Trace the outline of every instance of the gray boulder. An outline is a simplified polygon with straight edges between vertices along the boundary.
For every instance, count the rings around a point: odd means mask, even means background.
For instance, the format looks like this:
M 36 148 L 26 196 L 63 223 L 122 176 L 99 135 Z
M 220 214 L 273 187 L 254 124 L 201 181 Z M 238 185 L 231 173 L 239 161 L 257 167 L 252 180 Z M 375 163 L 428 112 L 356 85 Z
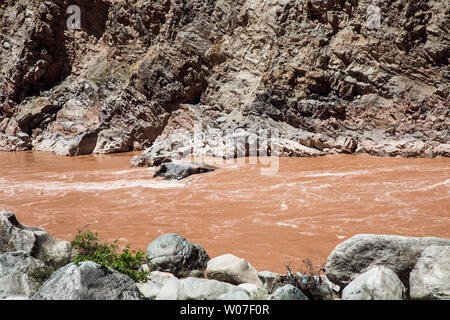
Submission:
M 173 233 L 169 233 L 159 237 L 150 243 L 146 252 L 149 264 L 153 271 L 159 271 L 172 273 L 176 276 L 187 276 L 191 271 L 205 268 L 207 263 L 210 259 L 203 247 L 199 245 L 191 243 L 181 236 Z
M 450 300 L 450 246 L 432 246 L 425 249 L 422 254 L 410 275 L 410 297 L 413 299 L 441 299 Z
M 32 300 L 140 300 L 140 294 L 136 285 L 132 279 L 125 275 L 109 268 L 105 268 L 96 263 L 88 261 L 77 264 L 71 263 L 55 271 L 49 279 L 43 284 L 32 298 Z
M 30 298 L 38 289 L 42 283 L 37 277 L 33 277 L 32 272 L 40 269 L 45 268 L 45 264 L 41 261 L 34 258 L 22 251 L 17 251 L 15 252 L 10 252 L 0 255 L 0 299 L 11 299 L 14 297 L 24 299 Z
M 269 300 L 309 300 L 307 296 L 303 294 L 303 292 L 299 289 L 290 284 L 287 284 L 283 286 L 274 291 L 270 296 Z
M 356 235 L 340 244 L 335 248 L 327 260 L 326 269 L 326 275 L 332 282 L 342 287 L 344 287 L 361 274 L 378 265 L 382 265 L 387 267 L 394 271 L 406 287 L 408 287 L 409 275 L 425 248 L 435 245 L 446 246 L 450 246 L 450 240 L 446 239 L 409 237 L 386 235 L 361 234 Z
M 396 274 L 391 269 L 381 266 L 373 268 L 357 277 L 348 285 L 343 289 L 342 296 L 342 300 L 403 300 L 405 297 L 405 288 L 404 286 Z
M 3 209 L 0 213 L 0 253 L 18 251 L 22 251 L 38 259 L 48 263 L 53 263 L 68 260 L 71 252 L 71 247 L 69 242 L 60 240 L 52 237 L 48 232 L 40 228 L 24 226 L 20 224 L 14 214 Z
M 213 171 L 218 168 L 208 165 L 193 163 L 184 163 L 166 162 L 161 164 L 158 170 L 154 173 L 154 178 L 158 177 L 162 177 L 166 180 L 180 180 L 192 175 L 197 174 Z
M 164 282 L 164 285 L 156 297 L 156 300 L 216 300 L 229 298 L 229 297 L 238 295 L 241 297 L 248 297 L 246 291 L 233 285 L 215 280 L 203 279 L 190 277 L 181 280 L 177 279 L 169 279 Z

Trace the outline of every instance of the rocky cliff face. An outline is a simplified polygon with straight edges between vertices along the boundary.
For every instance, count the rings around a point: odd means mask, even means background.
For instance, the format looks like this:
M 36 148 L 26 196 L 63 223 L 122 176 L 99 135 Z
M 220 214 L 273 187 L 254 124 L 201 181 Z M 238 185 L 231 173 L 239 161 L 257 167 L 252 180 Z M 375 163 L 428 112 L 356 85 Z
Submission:
M 0 151 L 27 150 L 52 151 L 61 155 L 108 153 L 147 149 L 135 165 L 152 165 L 192 147 L 196 142 L 188 136 L 199 123 L 228 137 L 251 137 L 251 128 L 255 126 L 277 131 L 276 144 L 282 155 L 293 156 L 364 152 L 384 156 L 450 156 L 449 80 L 450 8 L 445 1 L 433 0 L 291 0 L 147 0 L 131 1 L 77 0 L 27 1 L 5 0 L 0 5 Z M 249 153 L 249 149 L 223 153 L 208 139 L 199 146 L 211 155 L 231 157 Z M 81 29 L 69 30 L 67 9 L 71 4 L 80 7 Z M 377 14 L 382 24 L 377 25 Z

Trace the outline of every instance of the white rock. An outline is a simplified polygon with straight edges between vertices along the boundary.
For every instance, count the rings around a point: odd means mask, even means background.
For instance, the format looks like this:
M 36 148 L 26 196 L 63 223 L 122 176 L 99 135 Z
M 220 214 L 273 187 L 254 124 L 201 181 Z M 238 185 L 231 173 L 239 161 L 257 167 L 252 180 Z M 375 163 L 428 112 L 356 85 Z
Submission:
M 148 278 L 153 281 L 163 281 L 167 279 L 176 278 L 173 274 L 166 272 L 154 271 L 149 274 Z
M 222 295 L 229 294 L 238 292 L 242 292 L 247 295 L 245 290 L 242 289 L 228 283 L 213 280 L 194 278 L 190 277 L 182 280 L 179 290 L 179 300 L 218 300 Z
M 30 298 L 22 296 L 9 296 L 3 299 L 0 299 L 1 300 L 30 300 Z
M 13 297 L 24 297 L 29 298 L 36 292 L 42 283 L 28 274 L 35 269 L 44 267 L 44 263 L 36 259 L 21 251 L 17 251 L 15 252 L 10 252 L 0 255 L 0 299 L 13 299 Z
M 210 260 L 207 265 L 206 271 L 208 278 L 226 282 L 237 285 L 244 283 L 251 283 L 263 288 L 263 282 L 258 278 L 258 273 L 254 267 L 248 262 L 244 259 L 239 258 L 231 254 L 226 254 Z
M 182 281 L 176 278 L 172 278 L 174 279 L 168 279 L 164 282 L 163 286 L 159 291 L 156 296 L 155 300 L 178 300 L 179 296 L 179 289 L 181 282 Z
M 181 280 L 177 279 L 169 279 L 165 280 L 164 285 L 156 296 L 156 300 L 218 300 L 223 296 L 227 294 L 233 294 L 239 292 L 241 292 L 248 296 L 245 290 L 231 284 L 214 280 L 194 278 L 195 277 L 189 277 Z
M 410 295 L 412 299 L 441 299 L 450 300 L 450 246 L 432 246 L 425 249 L 411 273 L 410 276 Z
M 248 283 L 244 283 L 237 286 L 242 289 L 243 289 L 247 292 L 251 299 L 260 300 L 266 299 L 269 296 L 268 292 L 265 288 L 261 288 L 257 285 Z
M 248 300 L 250 299 L 248 293 L 245 291 L 235 291 L 237 292 L 232 292 L 224 294 L 225 295 L 220 296 L 218 300 Z
M 145 282 L 136 284 L 140 292 L 143 297 L 148 298 L 155 299 L 158 294 L 164 285 L 164 282 L 169 279 L 177 279 L 173 274 L 164 272 L 154 271 L 146 278 L 149 279 Z
M 249 293 L 256 292 L 254 291 L 259 291 L 261 288 L 254 284 L 249 283 L 246 283 L 238 285 L 239 288 L 241 288 Z
M 405 293 L 405 288 L 396 274 L 390 269 L 383 266 L 377 266 L 362 274 L 357 277 L 348 285 L 343 289 L 342 296 L 342 300 L 400 300 L 404 299 Z

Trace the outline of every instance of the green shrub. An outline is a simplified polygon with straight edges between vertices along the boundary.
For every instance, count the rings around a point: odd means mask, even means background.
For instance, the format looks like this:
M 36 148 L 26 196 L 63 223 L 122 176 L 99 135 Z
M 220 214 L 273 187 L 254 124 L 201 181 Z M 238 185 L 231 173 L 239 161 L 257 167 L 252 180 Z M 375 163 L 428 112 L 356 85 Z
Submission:
M 72 248 L 68 256 L 64 257 L 59 260 L 52 260 L 44 251 L 44 256 L 45 256 L 44 260 L 46 261 L 44 266 L 32 268 L 27 274 L 39 283 L 43 283 L 48 280 L 53 273 L 60 268 L 61 268 L 72 262 Z
M 144 252 L 140 251 L 130 250 L 128 245 L 120 251 L 119 249 L 118 240 L 108 243 L 109 242 L 100 243 L 98 239 L 98 233 L 93 233 L 89 231 L 82 232 L 80 231 L 74 240 L 71 242 L 73 247 L 76 251 L 76 255 L 74 257 L 74 263 L 77 264 L 84 261 L 91 261 L 97 263 L 106 268 L 111 268 L 128 276 L 136 282 L 143 282 L 149 274 L 149 272 L 142 270 L 142 265 L 146 263 L 146 257 Z

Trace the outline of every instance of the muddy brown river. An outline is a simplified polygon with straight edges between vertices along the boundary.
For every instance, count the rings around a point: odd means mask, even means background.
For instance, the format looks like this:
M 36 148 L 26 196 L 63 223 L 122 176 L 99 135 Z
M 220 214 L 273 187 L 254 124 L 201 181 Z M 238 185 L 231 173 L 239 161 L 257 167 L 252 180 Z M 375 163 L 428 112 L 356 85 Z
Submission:
M 15 213 L 21 223 L 44 228 L 57 238 L 72 240 L 78 229 L 88 225 L 89 230 L 98 232 L 103 240 L 120 240 L 122 244 L 129 243 L 132 248 L 145 250 L 149 242 L 162 234 L 172 232 L 182 235 L 191 241 L 203 245 L 211 258 L 228 252 L 247 259 L 259 270 L 285 272 L 284 266 L 290 263 L 294 269 L 301 264 L 302 259 L 310 257 L 315 264 L 322 264 L 336 245 L 357 233 L 391 234 L 409 236 L 432 236 L 450 238 L 450 158 L 425 159 L 379 158 L 362 155 L 341 155 L 316 158 L 280 158 L 278 174 L 272 175 L 261 175 L 261 164 L 245 163 L 216 164 L 223 168 L 214 172 L 193 176 L 181 181 L 166 181 L 152 178 L 155 169 L 130 168 L 129 160 L 134 154 L 80 156 L 73 158 L 61 157 L 48 153 L 29 152 L 9 153 L 0 152 L 0 209 L 7 209 Z

